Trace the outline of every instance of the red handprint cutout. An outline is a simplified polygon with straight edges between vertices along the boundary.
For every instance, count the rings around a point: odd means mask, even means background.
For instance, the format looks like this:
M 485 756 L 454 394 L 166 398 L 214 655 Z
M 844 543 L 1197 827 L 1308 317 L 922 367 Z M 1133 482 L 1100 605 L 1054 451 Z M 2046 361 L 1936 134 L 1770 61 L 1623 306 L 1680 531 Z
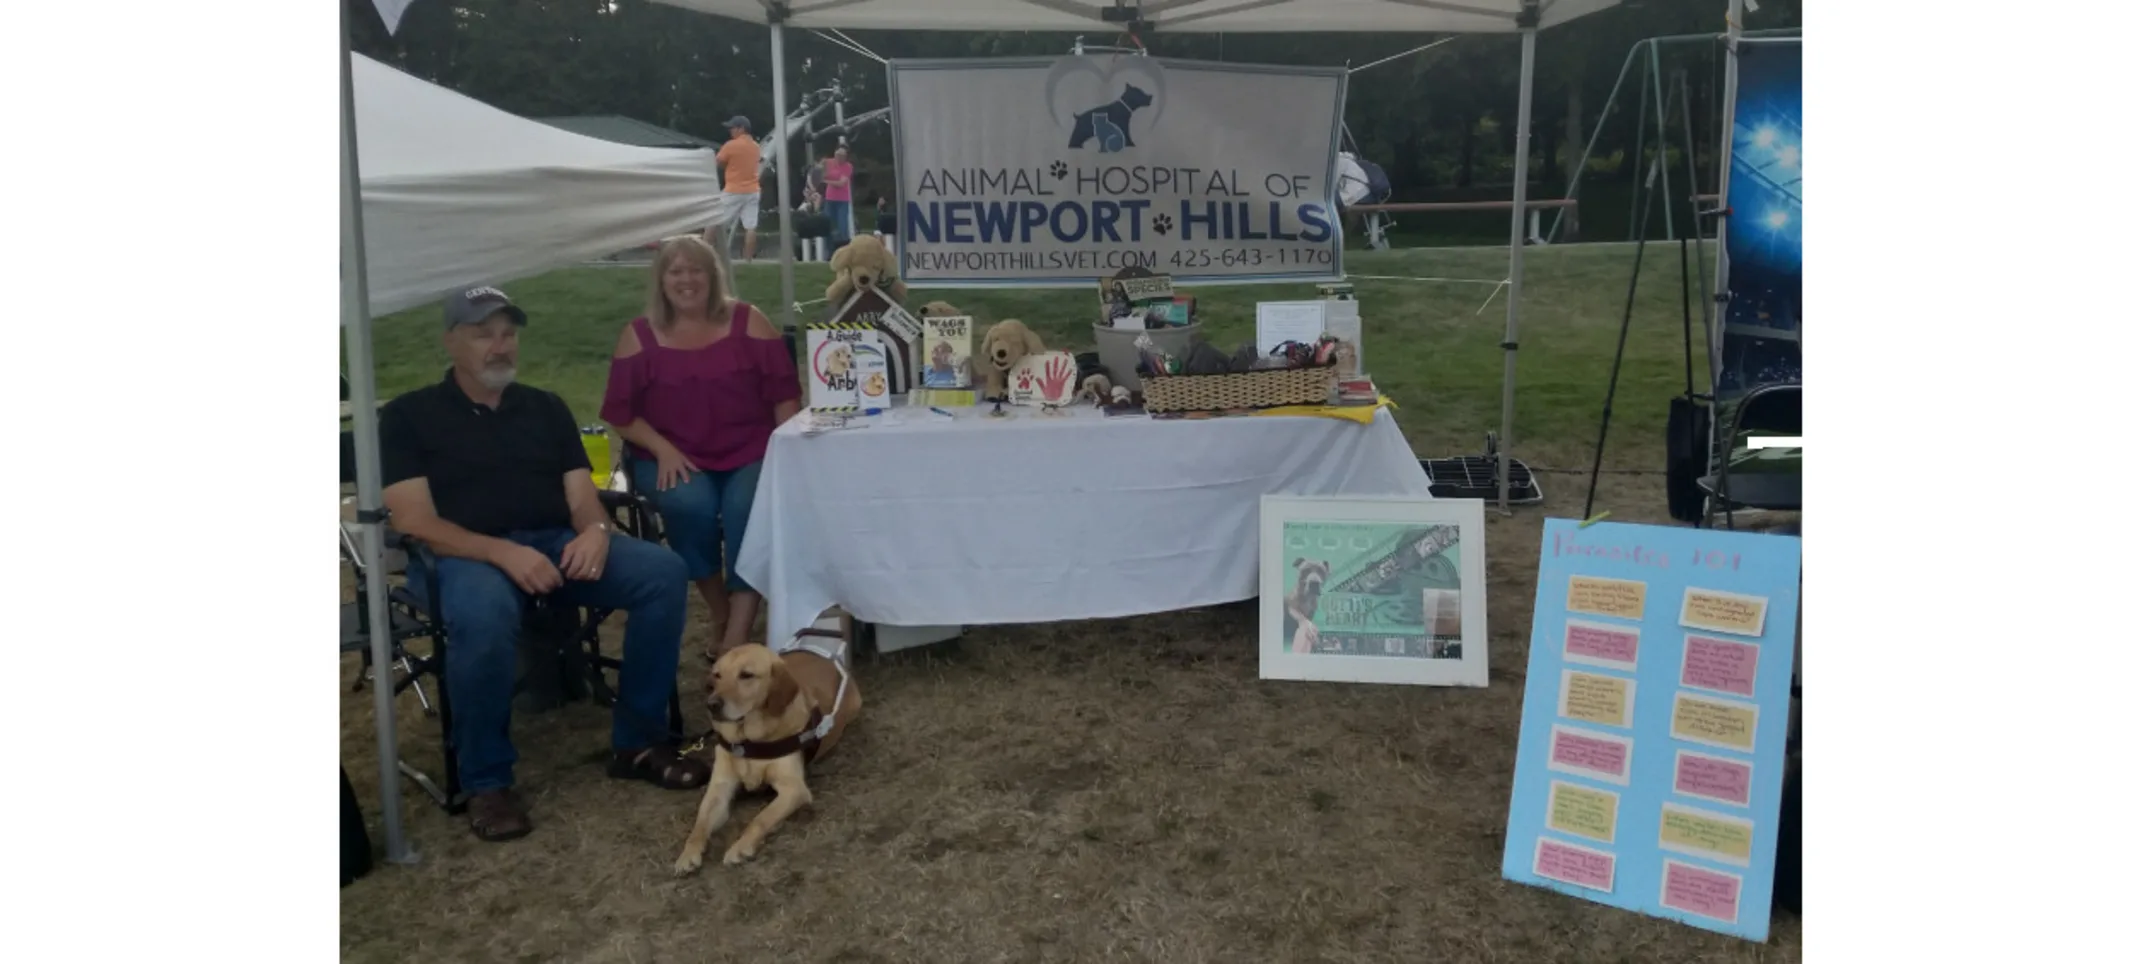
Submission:
M 1068 359 L 1061 355 L 1056 355 L 1048 360 L 1043 369 L 1040 386 L 1043 399 L 1053 402 L 1059 402 L 1067 398 L 1067 386 L 1074 372 L 1074 368 Z

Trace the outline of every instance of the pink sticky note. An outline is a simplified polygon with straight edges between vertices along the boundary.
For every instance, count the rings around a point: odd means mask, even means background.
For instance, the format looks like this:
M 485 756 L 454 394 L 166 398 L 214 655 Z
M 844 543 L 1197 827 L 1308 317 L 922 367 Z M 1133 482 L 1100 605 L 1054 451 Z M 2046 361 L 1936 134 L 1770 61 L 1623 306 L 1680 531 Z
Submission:
M 1677 753 L 1673 784 L 1673 792 L 1740 806 L 1749 806 L 1751 787 L 1751 764 L 1683 750 Z
M 1639 631 L 1633 628 L 1570 620 L 1565 627 L 1564 657 L 1580 662 L 1592 662 L 1633 671 L 1639 646 Z
M 1548 764 L 1550 768 L 1608 780 L 1623 785 L 1627 785 L 1631 742 L 1627 739 L 1560 726 L 1553 726 Z
M 1665 860 L 1660 902 L 1662 906 L 1730 923 L 1736 923 L 1742 879 L 1737 875 L 1710 870 L 1671 860 Z
M 1611 853 L 1564 843 L 1542 836 L 1538 841 L 1533 870 L 1538 876 L 1609 893 L 1612 891 L 1615 859 Z
M 1752 697 L 1759 650 L 1757 645 L 1688 634 L 1680 679 L 1681 685 L 1747 697 Z

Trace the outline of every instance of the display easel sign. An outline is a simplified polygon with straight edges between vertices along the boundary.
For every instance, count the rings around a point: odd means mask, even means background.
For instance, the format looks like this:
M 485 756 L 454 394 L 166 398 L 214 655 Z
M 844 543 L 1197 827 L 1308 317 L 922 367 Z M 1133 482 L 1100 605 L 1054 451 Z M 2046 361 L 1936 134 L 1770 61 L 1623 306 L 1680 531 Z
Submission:
M 830 414 L 853 414 L 859 411 L 860 376 L 857 370 L 857 348 L 863 345 L 882 352 L 877 330 L 867 325 L 844 323 L 828 323 L 809 326 L 806 332 L 806 347 L 809 408 L 814 412 Z
M 1256 307 L 1256 344 L 1259 355 L 1267 356 L 1286 342 L 1315 343 L 1326 331 L 1326 301 L 1316 300 L 1291 302 L 1259 302 Z
M 1765 534 L 1553 519 L 1545 522 L 1524 704 L 1503 864 L 1506 878 L 1752 940 L 1767 940 L 1787 733 L 1801 562 L 1799 538 Z

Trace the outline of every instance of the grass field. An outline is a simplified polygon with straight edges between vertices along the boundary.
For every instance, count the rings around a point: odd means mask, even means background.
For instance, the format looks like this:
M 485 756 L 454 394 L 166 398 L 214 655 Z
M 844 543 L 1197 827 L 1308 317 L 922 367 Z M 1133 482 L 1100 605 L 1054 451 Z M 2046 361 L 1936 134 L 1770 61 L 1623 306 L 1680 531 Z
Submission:
M 870 709 L 811 778 L 818 802 L 775 834 L 756 863 L 673 880 L 669 872 L 697 798 L 604 779 L 597 763 L 607 743 L 605 714 L 580 704 L 515 722 L 520 781 L 538 829 L 525 841 L 485 846 L 410 787 L 403 807 L 420 864 L 385 868 L 341 892 L 344 958 L 361 961 L 1230 961 L 1773 962 L 1799 959 L 1799 922 L 1780 915 L 1767 945 L 1756 945 L 1502 881 L 1498 868 L 1519 722 L 1540 520 L 1581 511 L 1583 475 L 1547 472 L 1548 505 L 1488 519 L 1490 685 L 1485 691 L 1259 682 L 1253 603 L 1129 620 L 974 628 L 961 644 L 866 661 L 857 669 Z M 1503 300 L 1478 313 L 1491 285 L 1359 280 L 1369 368 L 1400 407 L 1396 417 L 1421 456 L 1475 452 L 1499 420 Z M 1588 469 L 1634 247 L 1602 244 L 1533 250 L 1526 284 L 1515 452 L 1535 467 Z M 1683 377 L 1676 247 L 1650 246 L 1607 453 L 1599 500 L 1618 520 L 1663 522 L 1662 422 Z M 533 316 L 523 344 L 523 380 L 563 392 L 583 421 L 592 420 L 617 332 L 643 298 L 644 269 L 574 269 L 506 286 Z M 1057 347 L 1088 348 L 1088 292 L 922 292 L 909 301 L 944 299 L 988 321 L 1019 316 Z M 379 323 L 380 392 L 387 397 L 440 376 L 435 308 Z M 1505 250 L 1443 249 L 1348 256 L 1353 275 L 1500 279 Z M 1251 337 L 1254 301 L 1313 295 L 1305 286 L 1199 290 L 1208 329 L 1223 346 Z M 343 764 L 375 812 L 371 695 L 348 693 L 354 658 L 342 661 Z M 436 726 L 405 695 L 400 710 L 406 759 L 436 772 Z M 765 306 L 778 301 L 775 268 L 740 267 L 742 295 Z M 685 644 L 684 684 L 697 689 L 702 613 Z M 801 298 L 821 296 L 825 270 L 800 271 Z

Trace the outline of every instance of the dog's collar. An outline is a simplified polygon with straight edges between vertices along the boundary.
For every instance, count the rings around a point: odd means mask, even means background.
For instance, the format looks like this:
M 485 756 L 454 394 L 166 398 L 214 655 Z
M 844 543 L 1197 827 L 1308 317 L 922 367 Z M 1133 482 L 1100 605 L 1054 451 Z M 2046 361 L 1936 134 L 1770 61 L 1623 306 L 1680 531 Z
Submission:
M 824 718 L 821 710 L 813 709 L 808 722 L 802 731 L 784 738 L 768 741 L 730 741 L 716 731 L 710 736 L 717 745 L 739 759 L 752 760 L 772 760 L 799 753 L 803 754 L 805 764 L 813 760 L 819 744 L 818 728 Z

